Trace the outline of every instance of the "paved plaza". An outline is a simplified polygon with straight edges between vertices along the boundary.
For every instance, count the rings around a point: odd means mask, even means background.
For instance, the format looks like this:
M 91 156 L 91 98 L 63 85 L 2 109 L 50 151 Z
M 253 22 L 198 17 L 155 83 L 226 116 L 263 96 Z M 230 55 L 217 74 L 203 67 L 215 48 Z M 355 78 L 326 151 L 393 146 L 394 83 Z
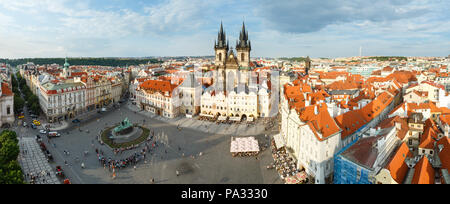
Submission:
M 230 151 L 231 136 L 254 136 L 259 142 L 261 147 L 269 144 L 270 138 L 276 131 L 265 131 L 262 122 L 249 127 L 245 124 L 237 125 L 218 124 L 181 117 L 173 119 L 162 118 L 137 110 L 128 103 L 118 108 L 111 109 L 105 113 L 91 113 L 84 117 L 79 117 L 82 123 L 74 124 L 69 121 L 65 129 L 59 131 L 62 137 L 50 139 L 43 135 L 43 141 L 54 158 L 54 162 L 44 169 L 52 170 L 58 165 L 62 167 L 67 177 L 75 184 L 150 184 L 153 178 L 155 184 L 262 184 L 283 183 L 278 174 L 275 170 L 269 170 L 265 167 L 273 161 L 270 150 L 265 148 L 257 157 L 239 158 L 232 158 Z M 138 162 L 135 169 L 133 165 L 123 169 L 115 169 L 116 177 L 112 178 L 113 172 L 100 163 L 95 150 L 103 152 L 104 158 L 115 160 L 125 159 L 144 149 L 144 144 L 135 149 L 116 154 L 108 146 L 100 144 L 97 139 L 101 130 L 119 123 L 127 116 L 132 123 L 142 125 L 155 133 L 152 142 L 156 142 L 157 146 L 152 148 L 143 161 Z M 33 140 L 38 131 L 30 128 L 15 127 L 19 136 L 28 137 Z M 46 163 L 45 158 L 38 146 L 36 152 L 41 154 Z M 85 168 L 81 168 L 81 163 L 85 163 Z M 90 153 L 84 155 L 85 150 Z M 178 125 L 183 128 L 178 129 Z
M 31 175 L 38 176 L 35 183 L 38 184 L 59 184 L 60 182 L 48 162 L 47 159 L 40 148 L 38 144 L 34 138 L 27 137 L 19 139 L 20 151 L 21 153 L 18 160 L 20 164 L 25 175 Z M 25 176 L 26 182 L 30 182 L 30 177 Z

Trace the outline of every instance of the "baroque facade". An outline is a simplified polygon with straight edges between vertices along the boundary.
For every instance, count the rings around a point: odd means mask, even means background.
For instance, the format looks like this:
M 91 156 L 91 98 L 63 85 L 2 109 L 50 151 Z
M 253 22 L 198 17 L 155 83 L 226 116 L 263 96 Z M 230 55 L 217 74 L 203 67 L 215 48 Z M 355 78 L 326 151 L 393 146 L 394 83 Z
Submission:
M 270 97 L 270 81 L 266 78 L 257 80 L 257 75 L 251 72 L 252 69 L 250 60 L 251 44 L 249 39 L 248 32 L 243 24 L 239 39 L 236 43 L 236 54 L 230 46 L 223 28 L 222 23 L 218 34 L 218 38 L 214 45 L 215 53 L 215 71 L 213 75 L 213 79 L 214 83 L 203 91 L 201 98 L 200 115 L 208 117 L 219 117 L 223 119 L 228 117 L 232 120 L 252 120 L 261 117 L 269 117 L 269 110 L 271 107 L 268 102 Z M 264 101 L 264 105 L 260 104 Z

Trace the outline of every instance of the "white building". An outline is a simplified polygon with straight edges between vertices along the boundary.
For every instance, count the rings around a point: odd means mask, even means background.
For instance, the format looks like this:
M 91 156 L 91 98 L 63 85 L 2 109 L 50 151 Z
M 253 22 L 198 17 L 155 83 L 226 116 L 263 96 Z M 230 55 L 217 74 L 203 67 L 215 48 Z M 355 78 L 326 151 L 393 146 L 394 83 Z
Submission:
M 6 124 L 12 125 L 13 124 L 15 120 L 14 115 L 14 93 L 12 92 L 10 87 L 8 83 L 2 82 L 1 81 L 0 98 L 0 127 L 1 127 Z
M 86 111 L 86 88 L 84 84 L 79 82 L 75 83 L 64 83 L 60 82 L 56 83 L 48 82 L 41 85 L 39 99 L 40 105 L 42 110 L 46 115 L 48 121 L 53 122 L 73 118 L 82 113 Z

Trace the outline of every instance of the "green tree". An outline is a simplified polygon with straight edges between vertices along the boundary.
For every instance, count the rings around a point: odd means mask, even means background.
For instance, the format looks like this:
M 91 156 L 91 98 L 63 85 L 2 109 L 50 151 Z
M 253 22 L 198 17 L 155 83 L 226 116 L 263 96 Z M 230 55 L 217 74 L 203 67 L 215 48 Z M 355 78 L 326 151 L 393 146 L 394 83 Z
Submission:
M 23 109 L 25 102 L 17 93 L 14 97 L 14 112 L 17 113 L 20 111 L 18 110 L 23 110 Z
M 18 156 L 20 151 L 18 143 L 17 134 L 13 131 L 5 130 L 0 133 L 0 184 L 22 184 L 26 182 L 24 182 L 23 173 L 20 166 L 17 161 Z

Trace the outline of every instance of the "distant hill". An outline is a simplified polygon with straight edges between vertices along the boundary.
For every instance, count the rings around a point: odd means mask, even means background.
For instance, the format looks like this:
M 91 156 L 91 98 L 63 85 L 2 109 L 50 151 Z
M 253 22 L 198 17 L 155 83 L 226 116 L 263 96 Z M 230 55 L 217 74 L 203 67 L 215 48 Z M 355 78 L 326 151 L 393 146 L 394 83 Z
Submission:
M 279 59 L 284 60 L 293 61 L 302 62 L 306 61 L 306 58 L 302 57 L 293 57 L 291 58 L 281 58 Z
M 150 58 L 147 59 L 143 58 L 68 58 L 69 64 L 72 65 L 89 65 L 110 66 L 115 67 L 119 66 L 123 67 L 129 65 L 135 65 L 151 63 L 162 63 L 158 59 Z M 10 64 L 11 66 L 15 66 L 28 63 L 28 62 L 32 62 L 38 65 L 53 64 L 57 64 L 62 65 L 66 62 L 64 58 L 25 58 L 23 59 L 0 59 L 0 63 Z
M 373 59 L 379 61 L 395 61 L 393 60 L 403 61 L 403 60 L 407 61 L 407 57 L 397 56 L 377 56 L 373 57 L 369 57 L 365 59 Z

